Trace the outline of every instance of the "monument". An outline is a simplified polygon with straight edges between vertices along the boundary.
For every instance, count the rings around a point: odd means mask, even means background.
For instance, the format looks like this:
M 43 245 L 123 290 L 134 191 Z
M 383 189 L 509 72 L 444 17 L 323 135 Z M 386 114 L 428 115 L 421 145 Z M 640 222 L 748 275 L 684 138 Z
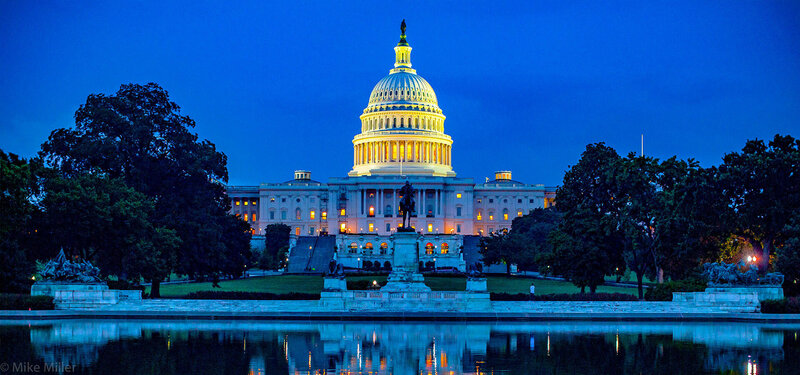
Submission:
M 69 309 L 94 308 L 105 305 L 115 304 L 122 300 L 141 300 L 141 290 L 110 290 L 107 284 L 100 279 L 100 270 L 88 261 L 77 259 L 71 260 L 67 257 L 62 249 L 56 257 L 45 264 L 39 272 L 42 278 L 31 286 L 31 296 L 43 295 L 52 296 L 57 309 Z
M 418 239 L 419 235 L 411 225 L 411 216 L 415 208 L 415 202 L 413 197 L 415 192 L 411 184 L 407 180 L 404 185 L 399 191 L 401 198 L 399 202 L 399 207 L 403 218 L 402 225 L 398 227 L 395 235 L 392 268 L 387 284 L 381 290 L 390 292 L 413 291 L 430 292 L 430 288 L 424 284 L 424 279 L 419 270 L 419 258 Z
M 713 306 L 738 312 L 760 312 L 760 301 L 784 298 L 783 288 L 784 276 L 779 273 L 768 273 L 760 276 L 756 264 L 749 264 L 744 261 L 738 263 L 704 263 L 703 268 L 703 275 L 708 281 L 708 287 L 702 292 L 673 292 L 673 302 L 686 302 L 693 303 L 698 306 Z

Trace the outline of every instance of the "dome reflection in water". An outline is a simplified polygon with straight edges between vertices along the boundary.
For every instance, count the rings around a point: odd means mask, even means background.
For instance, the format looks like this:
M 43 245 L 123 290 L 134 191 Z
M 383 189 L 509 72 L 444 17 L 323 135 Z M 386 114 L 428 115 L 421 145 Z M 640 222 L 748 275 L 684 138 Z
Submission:
M 460 374 L 714 374 L 720 373 L 751 374 L 785 374 L 800 372 L 800 326 L 732 323 L 629 323 L 575 322 L 474 324 L 470 323 L 362 323 L 202 321 L 176 322 L 140 321 L 76 321 L 13 322 L 0 326 L 0 362 L 67 368 L 73 373 L 108 374 Z

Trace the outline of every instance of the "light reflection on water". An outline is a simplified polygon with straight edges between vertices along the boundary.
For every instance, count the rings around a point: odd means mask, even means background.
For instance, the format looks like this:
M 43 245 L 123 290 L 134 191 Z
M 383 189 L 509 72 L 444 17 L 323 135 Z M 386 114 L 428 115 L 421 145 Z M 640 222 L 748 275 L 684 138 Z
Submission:
M 800 343 L 797 338 L 800 326 L 733 323 L 619 323 L 589 322 L 495 323 L 403 323 L 388 322 L 328 323 L 323 322 L 167 321 L 68 320 L 0 323 L 0 362 L 77 365 L 72 373 L 119 374 L 436 374 L 636 374 L 695 374 L 728 372 L 740 374 L 800 373 Z

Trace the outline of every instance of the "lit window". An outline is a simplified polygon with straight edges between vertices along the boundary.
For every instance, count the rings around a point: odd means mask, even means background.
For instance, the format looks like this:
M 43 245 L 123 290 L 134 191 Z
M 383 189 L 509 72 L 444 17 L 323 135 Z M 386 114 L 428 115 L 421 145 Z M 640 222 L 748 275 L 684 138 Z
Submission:
M 517 215 L 517 217 L 519 217 L 523 216 L 523 212 L 520 210 L 518 210 Z
M 369 216 L 374 216 L 375 212 L 375 210 L 374 206 L 370 206 L 369 209 Z
M 246 207 L 249 203 L 250 202 L 245 200 L 244 203 L 244 204 Z
M 350 253 L 356 253 L 358 248 L 358 247 L 357 243 L 353 242 L 349 245 L 348 249 L 349 248 Z
M 340 211 L 340 216 L 345 216 L 346 212 L 345 208 L 342 208 Z
M 244 217 L 244 221 L 247 222 L 248 220 L 248 215 L 246 212 L 243 217 Z
M 373 232 L 374 230 L 374 225 L 373 223 L 369 223 L 368 226 L 368 230 L 369 232 Z
M 275 198 L 273 197 L 271 197 L 270 200 L 270 202 L 275 202 Z
M 476 221 L 481 221 L 482 219 L 482 213 L 479 211 L 478 211 L 476 219 L 478 220 Z
M 502 219 L 507 221 L 509 216 L 508 213 L 504 213 L 503 216 L 504 219 Z
M 252 222 L 256 222 L 257 221 L 256 216 L 256 215 L 257 214 L 253 213 L 251 218 L 252 220 Z
M 490 214 L 489 216 L 489 220 L 492 221 L 494 220 L 494 218 L 493 214 Z
M 431 255 L 434 253 L 434 248 L 435 248 L 433 244 L 429 242 L 430 243 L 427 243 L 425 247 L 426 251 L 426 254 Z
M 240 201 L 238 200 L 236 200 L 235 203 L 236 206 L 239 206 L 240 205 Z
M 302 216 L 300 208 L 297 208 L 296 211 L 296 220 L 301 220 Z
M 255 200 L 253 200 L 252 203 L 253 206 L 257 205 L 257 201 Z
M 447 243 L 443 243 L 440 250 L 441 254 L 448 254 L 449 252 L 449 245 Z
M 428 227 L 427 230 L 428 228 L 428 232 L 433 232 L 433 226 L 430 222 L 427 227 Z
M 477 203 L 479 204 L 482 203 L 482 199 L 477 199 Z
M 457 193 L 456 195 L 456 199 L 457 197 L 458 199 L 462 198 L 462 194 L 461 193 Z
M 368 250 L 372 250 L 373 248 L 373 244 L 369 242 L 366 244 L 365 244 L 364 248 Z
M 346 230 L 346 223 L 340 223 L 340 232 L 345 232 Z
M 327 220 L 327 212 L 322 210 L 321 215 L 322 220 Z
M 315 211 L 313 210 L 310 211 L 310 216 L 309 216 L 311 220 L 314 220 L 315 218 Z
M 298 226 L 295 230 L 295 235 L 298 236 L 300 235 L 301 228 L 299 227 Z

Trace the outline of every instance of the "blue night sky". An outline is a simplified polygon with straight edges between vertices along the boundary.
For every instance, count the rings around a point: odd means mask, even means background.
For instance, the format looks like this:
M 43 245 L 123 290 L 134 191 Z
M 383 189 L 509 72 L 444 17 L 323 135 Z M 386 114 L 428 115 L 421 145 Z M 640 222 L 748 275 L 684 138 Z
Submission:
M 114 93 L 122 83 L 158 82 L 197 124 L 196 133 L 214 143 L 228 156 L 230 183 L 238 185 L 289 180 L 294 169 L 310 169 L 317 180 L 346 175 L 352 164 L 352 137 L 360 131 L 359 117 L 374 85 L 392 67 L 401 18 L 407 20 L 413 67 L 432 84 L 446 117 L 445 131 L 454 138 L 453 163 L 458 176 L 482 179 L 498 169 L 511 169 L 518 181 L 556 185 L 588 143 L 604 141 L 623 153 L 639 150 L 640 134 L 645 134 L 645 153 L 659 157 L 693 157 L 706 166 L 717 164 L 724 153 L 740 149 L 748 138 L 770 138 L 777 133 L 800 136 L 800 2 L 747 1 L 627 2 L 545 3 L 517 2 L 395 2 L 389 7 L 373 2 L 265 2 L 3 1 L 0 5 L 0 149 L 31 157 L 54 128 L 72 126 L 74 112 L 90 93 Z

